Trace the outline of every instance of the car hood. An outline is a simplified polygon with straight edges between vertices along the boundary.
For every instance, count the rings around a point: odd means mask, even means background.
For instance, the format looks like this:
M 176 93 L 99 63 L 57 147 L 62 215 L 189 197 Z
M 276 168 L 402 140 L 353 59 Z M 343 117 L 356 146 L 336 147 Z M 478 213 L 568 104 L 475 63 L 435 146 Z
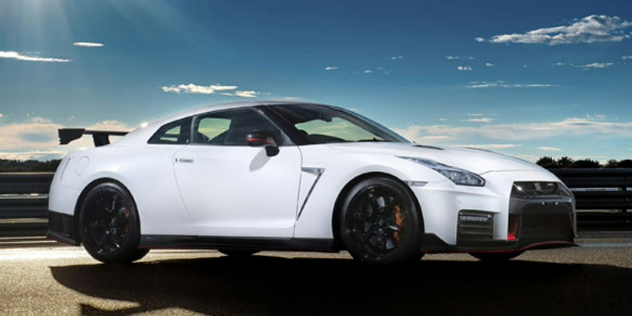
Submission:
M 433 160 L 439 163 L 467 170 L 479 174 L 483 174 L 496 171 L 517 171 L 522 170 L 535 171 L 533 170 L 549 172 L 539 166 L 521 159 L 516 158 L 485 150 L 469 148 L 447 148 L 404 143 L 394 143 L 368 142 L 366 143 L 351 143 L 329 144 L 332 149 L 345 151 L 365 153 L 370 154 L 386 154 L 403 157 L 409 157 Z

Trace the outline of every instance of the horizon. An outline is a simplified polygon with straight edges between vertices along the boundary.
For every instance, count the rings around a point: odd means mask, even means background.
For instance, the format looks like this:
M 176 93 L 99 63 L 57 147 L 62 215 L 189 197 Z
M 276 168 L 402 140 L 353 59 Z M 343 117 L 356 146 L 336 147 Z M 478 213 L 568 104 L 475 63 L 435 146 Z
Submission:
M 557 1 L 554 9 L 542 0 L 518 3 L 503 1 L 445 1 L 437 4 L 414 1 L 351 1 L 289 2 L 280 0 L 260 1 L 136 1 L 6 0 L 0 4 L 0 158 L 7 160 L 58 160 L 68 151 L 92 145 L 88 137 L 64 147 L 58 144 L 57 129 L 71 127 L 114 130 L 128 130 L 167 115 L 210 104 L 248 100 L 291 100 L 329 104 L 349 108 L 390 128 L 413 142 L 437 146 L 461 146 L 491 150 L 533 162 L 543 157 L 585 159 L 600 161 L 632 159 L 632 88 L 632 2 L 616 0 L 598 4 L 591 1 Z

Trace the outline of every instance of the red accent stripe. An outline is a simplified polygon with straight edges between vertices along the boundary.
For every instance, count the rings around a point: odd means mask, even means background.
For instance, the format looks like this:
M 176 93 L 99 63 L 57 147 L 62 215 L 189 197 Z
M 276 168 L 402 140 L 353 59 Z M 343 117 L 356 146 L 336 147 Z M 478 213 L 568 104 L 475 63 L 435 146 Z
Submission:
M 579 245 L 575 243 L 566 241 L 553 241 L 549 242 L 544 242 L 536 243 L 519 248 L 512 249 L 494 250 L 487 251 L 483 250 L 467 251 L 469 250 L 462 250 L 454 252 L 446 252 L 449 253 L 504 253 L 513 252 L 524 251 L 535 248 L 535 249 L 544 248 L 544 249 L 549 248 L 574 247 Z M 447 253 L 439 251 L 437 252 L 423 252 L 426 253 Z

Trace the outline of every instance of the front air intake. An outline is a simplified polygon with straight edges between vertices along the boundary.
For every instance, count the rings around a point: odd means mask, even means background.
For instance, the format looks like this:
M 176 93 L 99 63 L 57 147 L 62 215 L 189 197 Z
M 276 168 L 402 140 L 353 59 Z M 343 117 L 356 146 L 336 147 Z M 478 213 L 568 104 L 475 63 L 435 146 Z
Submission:
M 458 222 L 457 244 L 461 245 L 471 243 L 475 243 L 483 241 L 489 241 L 493 239 L 494 223 L 493 213 L 480 211 L 466 210 L 459 211 Z

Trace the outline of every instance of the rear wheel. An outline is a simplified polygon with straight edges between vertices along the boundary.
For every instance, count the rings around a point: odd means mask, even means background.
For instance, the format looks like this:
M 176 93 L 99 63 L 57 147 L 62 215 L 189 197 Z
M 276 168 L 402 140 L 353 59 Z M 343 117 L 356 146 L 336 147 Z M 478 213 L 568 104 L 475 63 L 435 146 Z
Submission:
M 513 252 L 490 253 L 479 252 L 481 253 L 470 253 L 470 255 L 482 261 L 487 262 L 503 262 L 508 261 L 522 254 L 525 251 L 517 251 Z
M 97 260 L 107 263 L 128 263 L 142 258 L 148 253 L 149 249 L 139 249 L 140 237 L 140 226 L 139 219 L 135 204 L 127 190 L 117 183 L 112 182 L 100 183 L 90 190 L 83 202 L 80 211 L 80 233 L 83 244 L 90 255 Z
M 396 180 L 385 177 L 375 177 L 363 180 L 356 184 L 350 191 L 343 203 L 339 220 L 340 236 L 344 245 L 353 257 L 363 263 L 372 264 L 391 264 L 409 262 L 420 259 L 423 255 L 420 251 L 422 242 L 423 228 L 421 213 L 408 187 Z

